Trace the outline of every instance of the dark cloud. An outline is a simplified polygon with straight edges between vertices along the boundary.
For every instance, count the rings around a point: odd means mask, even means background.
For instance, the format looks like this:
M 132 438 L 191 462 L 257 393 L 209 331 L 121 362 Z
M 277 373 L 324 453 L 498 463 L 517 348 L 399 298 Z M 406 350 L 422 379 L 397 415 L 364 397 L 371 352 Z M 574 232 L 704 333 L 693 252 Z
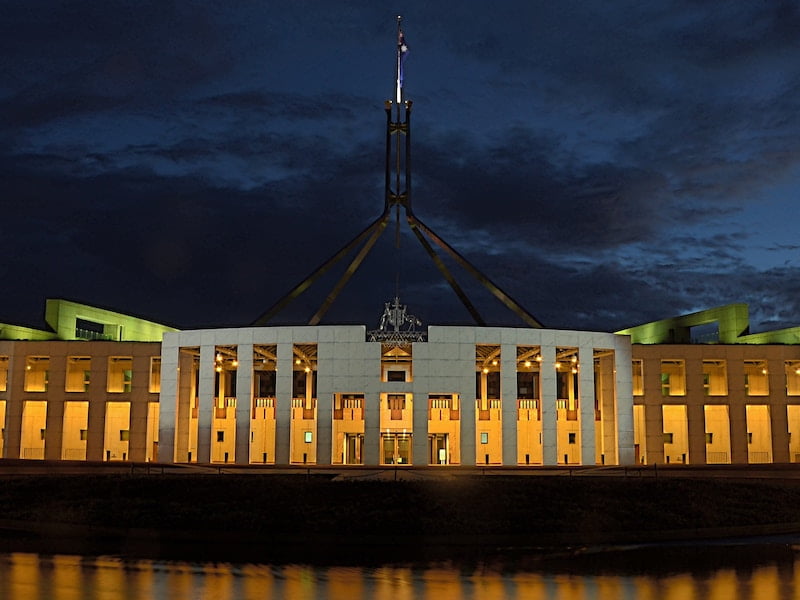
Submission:
M 778 198 L 796 196 L 800 131 L 800 18 L 795 2 L 711 4 L 677 1 L 664 4 L 580 2 L 487 4 L 470 0 L 456 6 L 413 2 L 407 7 L 407 94 L 414 99 L 414 209 L 418 216 L 549 327 L 611 330 L 728 302 L 750 302 L 755 326 L 799 323 L 797 246 Z M 7 6 L 0 27 L 0 48 L 8 68 L 0 85 L 0 176 L 4 242 L 16 250 L 0 262 L 0 275 L 12 291 L 4 297 L 0 320 L 36 322 L 44 296 L 64 296 L 187 327 L 249 323 L 378 215 L 383 208 L 385 99 L 393 92 L 394 13 L 382 6 L 357 3 L 240 3 L 233 7 L 203 3 L 42 3 Z M 397 290 L 426 323 L 469 322 L 469 316 L 403 222 L 397 250 L 393 222 L 328 314 L 328 322 L 369 322 Z M 521 324 L 447 256 L 442 257 L 489 322 Z M 308 320 L 348 263 L 343 260 L 279 319 Z

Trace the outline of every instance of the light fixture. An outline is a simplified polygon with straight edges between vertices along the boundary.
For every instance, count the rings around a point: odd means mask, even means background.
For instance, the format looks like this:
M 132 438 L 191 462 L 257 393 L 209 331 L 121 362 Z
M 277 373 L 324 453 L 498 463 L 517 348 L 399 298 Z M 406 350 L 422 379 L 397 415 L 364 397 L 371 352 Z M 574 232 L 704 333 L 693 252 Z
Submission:
M 571 358 L 571 362 L 574 363 L 578 362 L 577 361 L 577 356 L 573 355 Z
M 304 373 L 309 373 L 311 371 L 310 367 L 306 366 L 304 370 L 306 372 Z
M 528 368 L 531 367 L 531 363 L 530 360 L 526 360 L 524 363 L 524 366 Z
M 537 354 L 535 358 L 536 361 L 538 362 L 542 362 L 542 356 L 539 354 Z
M 298 358 L 295 361 L 296 366 L 301 364 L 301 360 L 302 359 Z
M 215 368 L 216 372 L 222 372 L 222 367 L 219 365 L 218 364 Z
M 578 369 L 575 367 L 572 368 L 572 373 L 575 374 L 579 373 L 578 372 Z
M 559 369 L 561 367 L 561 363 L 560 362 L 556 362 L 555 365 L 554 365 L 556 369 Z
M 493 366 L 497 366 L 498 362 L 495 358 L 493 361 L 492 359 L 492 364 Z
M 223 356 L 221 353 L 217 353 L 216 356 L 216 361 L 218 362 L 222 362 L 223 358 Z
M 231 363 L 232 366 L 234 367 L 238 367 L 238 363 L 239 364 L 237 359 L 233 359 Z
M 487 367 L 484 367 L 483 369 L 483 373 L 486 374 L 488 374 L 489 370 Z

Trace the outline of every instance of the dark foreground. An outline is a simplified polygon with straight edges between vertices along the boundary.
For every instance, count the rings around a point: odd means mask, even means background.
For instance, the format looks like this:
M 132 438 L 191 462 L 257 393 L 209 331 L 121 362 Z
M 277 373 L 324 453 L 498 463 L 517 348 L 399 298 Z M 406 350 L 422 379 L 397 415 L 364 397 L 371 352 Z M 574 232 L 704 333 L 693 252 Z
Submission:
M 787 541 L 800 536 L 800 481 L 772 479 L 581 477 L 463 476 L 425 480 L 336 480 L 324 475 L 115 474 L 99 475 L 20 476 L 0 480 L 0 552 L 24 551 L 260 562 L 296 561 L 322 563 L 409 561 L 462 557 L 483 557 L 515 551 L 552 556 L 633 544 L 658 544 L 755 536 L 784 536 Z

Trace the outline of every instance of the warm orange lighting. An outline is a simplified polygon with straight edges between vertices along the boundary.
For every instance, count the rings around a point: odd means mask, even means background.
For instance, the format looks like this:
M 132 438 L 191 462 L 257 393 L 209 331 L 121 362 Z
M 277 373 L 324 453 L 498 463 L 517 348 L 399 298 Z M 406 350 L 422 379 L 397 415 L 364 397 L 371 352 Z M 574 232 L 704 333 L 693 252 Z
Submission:
M 487 367 L 484 367 L 483 369 L 483 373 L 486 374 L 488 374 L 489 370 Z
M 295 361 L 296 366 L 301 364 L 301 359 L 297 358 Z
M 311 371 L 310 367 L 306 366 L 304 370 L 306 372 L 304 373 L 309 373 Z
M 524 363 L 524 366 L 527 367 L 531 367 L 531 363 L 530 360 L 526 360 Z
M 578 369 L 575 367 L 572 368 L 572 373 L 575 374 L 579 373 L 578 372 Z
M 222 372 L 222 367 L 218 365 L 217 367 L 216 365 L 216 369 L 215 367 L 216 372 Z
M 571 359 L 572 364 L 577 362 L 577 357 L 573 355 Z
M 223 360 L 223 356 L 221 353 L 217 353 L 216 357 L 216 361 L 219 362 L 220 362 Z
M 492 361 L 492 365 L 495 366 L 497 366 L 498 362 L 496 359 Z
M 560 362 L 556 362 L 555 364 L 555 368 L 557 369 L 561 367 L 561 363 Z
M 535 358 L 536 361 L 538 362 L 542 362 L 542 357 L 541 355 L 537 355 Z
M 231 363 L 233 367 L 238 367 L 238 363 L 239 364 L 237 359 L 233 359 L 232 363 Z

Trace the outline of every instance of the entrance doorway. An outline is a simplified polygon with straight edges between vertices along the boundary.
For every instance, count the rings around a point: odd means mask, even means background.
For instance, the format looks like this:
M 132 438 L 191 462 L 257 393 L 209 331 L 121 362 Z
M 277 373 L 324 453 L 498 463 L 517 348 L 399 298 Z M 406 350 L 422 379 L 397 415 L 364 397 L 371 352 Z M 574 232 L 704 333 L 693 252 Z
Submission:
M 381 435 L 382 451 L 381 458 L 383 464 L 411 464 L 412 458 L 412 434 L 406 433 L 385 433 Z
M 428 438 L 429 444 L 429 464 L 449 464 L 449 459 L 448 434 L 440 433 L 436 434 L 429 434 Z
M 363 451 L 364 435 L 362 434 L 346 433 L 348 434 L 344 434 L 344 446 L 343 450 L 344 454 L 344 464 L 350 464 L 354 465 L 359 464 L 363 464 Z

